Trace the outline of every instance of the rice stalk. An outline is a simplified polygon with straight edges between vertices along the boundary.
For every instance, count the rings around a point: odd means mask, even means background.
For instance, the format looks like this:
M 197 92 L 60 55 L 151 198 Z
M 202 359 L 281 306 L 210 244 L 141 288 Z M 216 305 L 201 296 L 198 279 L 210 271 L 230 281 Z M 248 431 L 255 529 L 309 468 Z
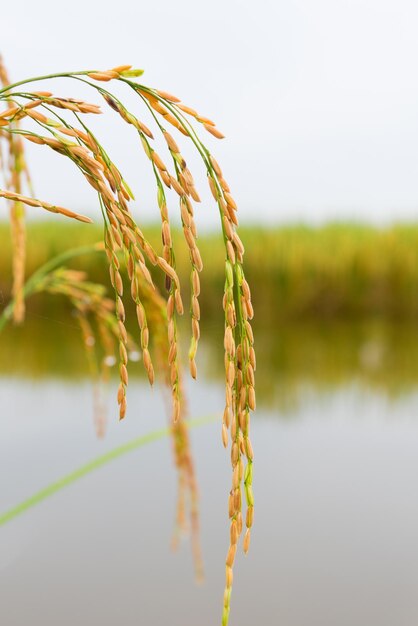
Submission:
M 190 254 L 192 293 L 190 305 L 192 325 L 192 335 L 189 356 L 191 373 L 194 378 L 197 372 L 195 359 L 200 332 L 199 326 L 200 310 L 198 298 L 200 290 L 199 273 L 202 269 L 202 261 L 196 242 L 197 235 L 191 200 L 200 201 L 192 175 L 174 139 L 164 127 L 169 124 L 191 140 L 201 157 L 207 173 L 209 187 L 219 212 L 225 248 L 225 284 L 223 302 L 225 318 L 225 406 L 222 427 L 222 441 L 226 447 L 230 436 L 232 483 L 229 497 L 230 543 L 226 560 L 226 579 L 222 623 L 226 626 L 229 618 L 234 562 L 239 538 L 243 530 L 243 493 L 246 501 L 244 552 L 248 552 L 254 509 L 252 485 L 253 451 L 250 438 L 250 412 L 255 409 L 255 360 L 253 331 L 250 323 L 253 313 L 250 289 L 243 270 L 244 247 L 237 232 L 237 206 L 219 164 L 200 139 L 191 121 L 190 117 L 216 138 L 224 138 L 214 122 L 182 103 L 176 96 L 141 84 L 134 80 L 144 72 L 127 66 L 119 66 L 110 70 L 94 70 L 56 74 L 28 79 L 0 89 L 0 99 L 8 103 L 10 107 L 0 115 L 0 125 L 3 133 L 22 138 L 50 149 L 71 160 L 97 193 L 104 223 L 104 239 L 111 283 L 114 291 L 119 351 L 120 383 L 118 397 L 120 420 L 125 417 L 127 405 L 128 369 L 128 337 L 125 326 L 125 303 L 123 269 L 127 269 L 131 297 L 135 303 L 140 331 L 143 362 L 151 384 L 155 377 L 149 346 L 148 324 L 139 292 L 140 284 L 154 285 L 148 268 L 150 264 L 159 268 L 165 276 L 167 289 L 166 310 L 169 347 L 168 363 L 172 400 L 172 424 L 178 424 L 182 413 L 181 381 L 179 367 L 176 316 L 183 313 L 181 286 L 176 270 L 165 189 L 172 190 L 180 197 L 180 210 L 186 244 Z M 130 188 L 100 142 L 87 126 L 86 120 L 90 114 L 101 113 L 98 105 L 78 100 L 57 97 L 51 92 L 26 92 L 18 89 L 33 82 L 57 77 L 76 80 L 95 90 L 122 119 L 136 130 L 155 177 L 158 208 L 161 216 L 162 240 L 162 254 L 153 249 L 130 211 L 129 203 L 134 199 Z M 153 149 L 153 132 L 121 103 L 118 97 L 102 85 L 117 81 L 133 90 L 152 112 L 158 130 L 163 134 L 174 168 L 172 173 L 161 156 Z M 84 217 L 57 206 L 37 200 L 32 200 L 10 190 L 2 190 L 0 196 L 86 221 Z M 71 117 L 71 123 L 58 114 L 57 108 Z M 32 124 L 31 128 L 21 127 L 23 122 Z M 17 129 L 14 125 L 16 121 L 22 122 Z
M 230 492 L 228 510 L 231 521 L 230 543 L 226 560 L 226 581 L 222 622 L 223 626 L 228 625 L 234 565 L 237 542 L 243 526 L 241 485 L 244 489 L 247 505 L 246 518 L 246 530 L 243 544 L 244 552 L 248 553 L 254 510 L 254 502 L 252 486 L 253 451 L 250 436 L 250 410 L 255 410 L 254 372 L 255 368 L 254 337 L 249 320 L 253 317 L 250 288 L 245 278 L 242 265 L 244 248 L 236 230 L 238 222 L 235 214 L 237 206 L 232 196 L 228 185 L 217 162 L 199 140 L 195 132 L 174 105 L 165 102 L 165 107 L 170 110 L 197 147 L 207 167 L 209 187 L 220 211 L 226 251 L 226 278 L 223 304 L 225 313 L 225 340 L 226 401 L 222 429 L 222 440 L 226 447 L 228 439 L 228 428 L 230 428 L 231 440 L 232 488 Z M 168 116 L 155 105 L 162 99 L 160 94 L 149 96 L 149 90 L 146 90 L 150 104 L 160 115 Z M 221 133 L 214 132 L 214 125 L 204 118 L 203 123 L 208 131 L 221 139 Z M 185 110 L 199 121 L 202 119 L 195 111 Z M 247 464 L 245 469 L 242 456 L 246 456 Z
M 176 372 L 180 404 L 180 413 L 176 418 L 171 410 L 170 426 L 174 459 L 178 474 L 177 510 L 175 528 L 173 536 L 173 548 L 177 548 L 181 534 L 187 531 L 187 520 L 189 520 L 192 546 L 196 576 L 199 581 L 203 576 L 203 566 L 199 535 L 199 496 L 194 464 L 188 432 L 186 403 L 183 388 L 181 366 Z M 142 293 L 150 321 L 155 329 L 154 342 L 158 367 L 157 371 L 162 373 L 165 384 L 172 394 L 172 367 L 170 353 L 173 349 L 173 343 L 170 339 L 172 330 L 167 333 L 167 324 L 170 325 L 164 299 L 158 291 L 151 288 L 149 284 L 145 283 L 142 286 Z
M 25 277 L 25 251 L 26 247 L 25 218 L 23 203 L 16 199 L 10 201 L 10 218 L 13 249 L 13 283 L 12 292 L 15 303 L 13 317 L 16 324 L 22 323 L 25 313 L 25 309 L 23 293 L 23 288 Z M 22 193 L 23 185 L 23 177 L 31 190 L 31 183 L 21 139 L 10 134 L 6 134 L 5 138 L 8 146 L 8 159 L 0 162 L 0 170 L 4 171 L 8 188 L 18 194 Z M 1 56 L 0 57 L 0 84 L 4 87 L 10 83 L 9 77 Z M 18 128 L 18 121 L 14 124 Z

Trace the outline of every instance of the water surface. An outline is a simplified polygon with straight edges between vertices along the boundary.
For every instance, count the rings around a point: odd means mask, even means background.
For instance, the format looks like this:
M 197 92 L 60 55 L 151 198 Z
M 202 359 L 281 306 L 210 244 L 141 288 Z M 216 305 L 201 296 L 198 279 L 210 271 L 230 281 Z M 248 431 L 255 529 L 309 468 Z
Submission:
M 237 560 L 231 624 L 285 626 L 415 626 L 418 621 L 418 488 L 418 388 L 394 397 L 353 380 L 327 389 L 300 383 L 297 403 L 283 409 L 274 404 L 260 409 L 253 420 L 252 434 L 256 455 L 255 476 L 256 520 L 250 554 Z M 2 623 L 12 626 L 135 625 L 139 624 L 185 626 L 219 624 L 223 581 L 223 562 L 228 541 L 227 509 L 230 463 L 220 441 L 218 422 L 194 429 L 191 434 L 201 494 L 201 532 L 206 582 L 195 585 L 191 553 L 187 538 L 175 555 L 170 550 L 177 487 L 167 438 L 118 459 L 0 527 L 0 587 Z M 39 489 L 107 450 L 166 423 L 164 403 L 158 388 L 152 391 L 138 379 L 129 386 L 129 417 L 121 424 L 114 419 L 115 405 L 111 388 L 108 401 L 109 425 L 105 440 L 97 440 L 92 423 L 91 386 L 87 380 L 64 380 L 50 377 L 34 380 L 9 376 L 0 379 L 1 414 L 0 421 L 0 512 L 5 511 Z M 190 412 L 194 417 L 219 412 L 224 392 L 220 381 L 188 385 Z

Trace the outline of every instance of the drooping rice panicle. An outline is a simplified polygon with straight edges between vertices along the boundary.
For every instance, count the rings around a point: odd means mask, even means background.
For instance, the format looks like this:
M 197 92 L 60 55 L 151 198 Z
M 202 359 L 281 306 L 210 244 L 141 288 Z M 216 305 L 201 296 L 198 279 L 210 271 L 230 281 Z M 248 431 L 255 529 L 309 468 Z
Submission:
M 229 513 L 232 525 L 240 535 L 242 530 L 241 487 L 243 479 L 247 504 L 246 524 L 247 528 L 244 540 L 244 552 L 248 551 L 250 540 L 250 531 L 253 521 L 253 511 L 252 472 L 253 452 L 249 434 L 249 411 L 255 409 L 254 375 L 255 362 L 252 331 L 249 320 L 254 316 L 248 284 L 244 276 L 242 265 L 244 250 L 242 243 L 235 229 L 238 222 L 235 213 L 237 207 L 217 162 L 200 142 L 191 128 L 184 122 L 184 128 L 199 149 L 208 169 L 208 179 L 211 192 L 218 204 L 222 221 L 227 256 L 226 267 L 226 280 L 224 300 L 225 320 L 225 336 L 226 404 L 222 429 L 222 438 L 225 446 L 227 442 L 227 424 L 230 420 L 231 438 L 231 459 L 233 470 L 233 482 L 229 500 Z M 232 569 L 237 546 L 231 542 L 226 559 L 226 585 L 224 597 L 223 625 L 228 624 L 233 574 Z M 247 456 L 247 466 L 244 470 L 241 454 Z M 169 110 L 173 106 L 165 101 L 164 106 Z M 235 355 L 231 359 L 231 353 L 235 348 Z M 176 118 L 181 122 L 182 118 L 179 114 Z M 228 416 L 232 407 L 232 417 Z M 235 539 L 235 531 L 230 535 Z M 233 345 L 229 339 L 235 340 Z M 250 362 L 250 354 L 254 363 Z
M 120 362 L 120 375 L 121 381 L 118 393 L 118 400 L 120 407 L 120 418 L 124 418 L 126 411 L 126 388 L 128 381 L 126 349 L 126 332 L 124 326 L 124 307 L 122 299 L 123 287 L 121 276 L 119 270 L 119 261 L 115 252 L 115 238 L 118 246 L 128 250 L 134 267 L 138 266 L 147 279 L 152 280 L 144 263 L 144 259 L 136 244 L 138 235 L 132 227 L 133 222 L 129 215 L 126 203 L 127 192 L 123 195 L 119 186 L 119 180 L 114 181 L 117 176 L 116 167 L 111 170 L 112 177 L 107 173 L 107 179 L 113 182 L 113 187 L 117 195 L 116 199 L 106 185 L 101 173 L 107 171 L 108 163 L 99 152 L 99 146 L 94 141 L 92 135 L 87 136 L 87 143 L 93 151 L 93 156 L 89 156 L 87 149 L 65 140 L 53 130 L 54 139 L 37 136 L 38 143 L 42 143 L 71 158 L 83 172 L 91 185 L 98 191 L 101 201 L 105 207 L 110 224 L 106 231 L 106 243 L 110 267 L 111 282 L 115 290 L 116 309 L 119 320 L 120 335 L 119 340 Z M 148 346 L 143 346 L 144 352 L 144 361 L 151 383 L 153 380 L 153 372 L 148 350 Z M 147 331 L 141 330 L 141 337 L 145 338 Z M 142 245 L 146 246 L 145 238 L 141 237 Z M 151 248 L 149 245 L 147 251 L 150 255 Z M 135 280 L 131 274 L 131 281 Z
M 168 289 L 166 308 L 169 343 L 168 353 L 169 379 L 172 390 L 173 424 L 177 423 L 181 415 L 181 389 L 175 311 L 182 313 L 181 285 L 176 270 L 164 186 L 178 193 L 184 234 L 191 258 L 192 294 L 191 300 L 192 338 L 190 353 L 190 367 L 192 375 L 196 375 L 195 355 L 200 334 L 198 297 L 200 289 L 199 272 L 203 266 L 196 243 L 196 231 L 191 200 L 199 201 L 193 178 L 174 139 L 165 129 L 163 123 L 168 123 L 193 142 L 205 165 L 210 189 L 219 209 L 225 246 L 225 289 L 223 303 L 225 318 L 225 407 L 222 428 L 222 441 L 227 445 L 229 432 L 231 440 L 232 486 L 229 499 L 230 544 L 226 560 L 226 582 L 222 622 L 224 626 L 228 623 L 235 553 L 243 525 L 242 494 L 246 497 L 246 531 L 243 544 L 244 552 L 248 550 L 254 509 L 252 482 L 253 453 L 250 438 L 250 411 L 255 410 L 255 357 L 252 329 L 250 323 L 253 313 L 250 290 L 243 271 L 244 248 L 237 232 L 236 204 L 218 163 L 203 144 L 187 116 L 192 117 L 217 139 L 223 136 L 212 121 L 181 103 L 176 96 L 134 82 L 143 72 L 126 65 L 110 69 L 56 74 L 15 84 L 0 91 L 0 100 L 13 96 L 9 111 L 0 118 L 1 132 L 18 132 L 10 127 L 13 120 L 30 120 L 49 132 L 50 137 L 28 130 L 17 131 L 27 140 L 44 145 L 72 160 L 98 194 L 105 224 L 105 242 L 112 284 L 114 288 L 119 339 L 121 385 L 119 391 L 120 417 L 124 416 L 126 409 L 127 364 L 125 317 L 121 260 L 127 265 L 133 298 L 137 305 L 144 362 L 147 368 L 152 367 L 148 349 L 148 329 L 144 310 L 135 298 L 141 282 L 153 284 L 146 264 L 150 263 L 164 272 Z M 153 250 L 130 212 L 128 204 L 133 197 L 117 169 L 86 125 L 82 122 L 83 131 L 63 123 L 56 129 L 42 109 L 65 109 L 79 121 L 81 114 L 99 112 L 98 106 L 58 97 L 48 92 L 34 92 L 30 95 L 15 90 L 20 86 L 37 79 L 66 77 L 80 81 L 95 89 L 126 123 L 135 127 L 155 175 L 158 205 L 162 221 L 162 256 Z M 113 81 L 119 81 L 133 89 L 152 112 L 173 160 L 174 176 L 170 173 L 164 161 L 149 142 L 153 135 L 152 131 L 126 108 L 116 96 L 102 86 Z M 35 204 L 51 210 L 51 205 Z
M 49 273 L 37 282 L 35 290 L 64 295 L 69 298 L 77 313 L 77 317 L 83 338 L 90 369 L 95 385 L 95 425 L 98 436 L 103 436 L 105 427 L 105 417 L 103 404 L 100 395 L 99 385 L 103 376 L 103 365 L 106 369 L 106 359 L 111 358 L 112 362 L 116 362 L 115 349 L 120 340 L 119 320 L 115 316 L 115 304 L 105 295 L 105 289 L 100 285 L 88 282 L 84 273 L 60 267 L 59 269 Z M 95 324 L 98 330 L 97 336 L 100 340 L 105 357 L 100 367 L 98 355 L 96 351 L 96 334 L 89 320 L 89 316 L 93 316 Z M 136 350 L 136 346 L 131 336 L 127 332 L 125 347 L 128 351 Z M 118 358 L 122 363 L 124 361 L 119 354 Z
M 0 189 L 0 196 L 9 200 L 20 202 L 29 206 L 42 208 L 50 212 L 59 214 L 87 223 L 93 222 L 90 218 L 74 212 L 68 209 L 39 200 L 27 197 L 21 194 L 6 190 Z
M 165 301 L 158 291 L 143 283 L 141 289 L 141 293 L 144 299 L 150 321 L 155 329 L 154 340 L 158 371 L 163 373 L 165 383 L 170 392 L 170 403 L 172 442 L 174 459 L 178 474 L 178 486 L 176 523 L 173 538 L 173 548 L 177 547 L 180 534 L 186 531 L 187 520 L 189 520 L 196 577 L 201 580 L 203 573 L 203 569 L 199 535 L 199 495 L 187 424 L 185 420 L 186 412 L 186 407 L 182 385 L 182 373 L 180 368 L 178 372 L 178 382 L 181 401 L 181 412 L 176 422 L 172 418 L 172 388 L 171 379 L 172 371 L 169 355 L 173 345 L 167 337 L 171 337 L 172 329 L 167 333 L 166 327 L 168 323 L 166 305 Z
M 194 186 L 193 178 L 180 151 L 177 143 L 171 135 L 164 128 L 146 98 L 141 95 L 164 138 L 172 158 L 176 174 L 176 178 L 169 176 L 163 179 L 167 187 L 174 189 L 179 196 L 181 221 L 186 242 L 189 248 L 190 259 L 192 267 L 191 276 L 191 303 L 190 310 L 192 321 L 192 337 L 189 352 L 189 361 L 190 371 L 193 378 L 197 378 L 197 370 L 195 358 L 200 336 L 200 309 L 198 299 L 200 291 L 200 281 L 198 272 L 202 270 L 202 262 L 200 253 L 196 243 L 197 231 L 193 215 L 193 207 L 190 200 L 189 194 L 196 202 L 200 202 L 200 198 Z

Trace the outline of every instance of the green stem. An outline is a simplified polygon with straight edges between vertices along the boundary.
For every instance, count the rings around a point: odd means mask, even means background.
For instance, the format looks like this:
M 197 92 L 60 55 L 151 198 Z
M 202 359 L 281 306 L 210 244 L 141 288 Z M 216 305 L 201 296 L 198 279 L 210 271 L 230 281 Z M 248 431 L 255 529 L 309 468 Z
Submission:
M 22 80 L 18 82 L 8 85 L 1 89 L 0 90 L 0 94 L 6 93 L 12 89 L 29 83 L 52 79 L 57 78 L 66 78 L 74 76 L 78 76 L 87 75 L 95 70 L 90 70 L 86 71 L 68 72 L 45 75 Z
M 150 433 L 143 435 L 112 450 L 83 465 L 77 469 L 40 490 L 24 501 L 0 515 L 0 527 L 39 503 L 83 477 L 112 461 L 145 445 L 162 439 L 171 433 L 171 427 L 166 427 Z M 215 421 L 218 418 L 212 415 L 186 422 L 189 428 L 199 427 Z

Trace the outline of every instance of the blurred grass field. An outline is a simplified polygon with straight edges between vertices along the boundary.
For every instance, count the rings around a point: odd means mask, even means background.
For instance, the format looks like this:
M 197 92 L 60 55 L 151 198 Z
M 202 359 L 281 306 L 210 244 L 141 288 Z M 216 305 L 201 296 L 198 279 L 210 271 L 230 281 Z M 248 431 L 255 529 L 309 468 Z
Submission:
M 304 385 L 326 388 L 356 382 L 392 395 L 415 389 L 418 382 L 418 225 L 405 225 L 382 229 L 354 225 L 343 224 L 320 227 L 294 226 L 268 229 L 242 228 L 242 237 L 246 247 L 246 269 L 252 289 L 256 315 L 254 319 L 258 357 L 257 382 L 261 404 L 292 402 Z M 23 327 L 8 326 L 2 334 L 2 349 L 0 353 L 0 373 L 35 377 L 53 374 L 60 377 L 88 376 L 88 368 L 78 327 L 72 318 L 66 298 L 39 295 L 29 298 L 27 319 Z M 200 237 L 199 242 L 205 267 L 202 276 L 201 308 L 202 312 L 202 343 L 198 358 L 199 371 L 206 377 L 216 379 L 221 376 L 223 323 L 222 300 L 224 276 L 222 239 L 219 235 L 209 233 Z M 28 226 L 28 275 L 47 260 L 68 248 L 94 243 L 102 239 L 101 227 L 56 222 L 32 222 Z M 8 224 L 0 224 L 0 295 L 2 306 L 8 302 L 11 286 L 11 244 Z M 73 259 L 70 266 L 85 269 L 91 279 L 109 285 L 106 260 L 101 252 Z M 185 245 L 176 245 L 176 260 L 184 287 L 186 307 L 189 266 Z M 181 323 L 182 353 L 186 356 L 190 332 L 189 320 L 186 313 Z M 158 248 L 161 244 L 158 225 L 146 228 L 148 239 Z M 131 369 L 133 376 L 142 375 L 142 368 L 134 363 Z M 175 231 L 174 238 L 180 244 L 181 232 Z
M 240 232 L 246 248 L 245 264 L 255 303 L 258 322 L 272 322 L 282 320 L 343 318 L 347 319 L 380 316 L 413 320 L 418 314 L 418 225 L 400 225 L 382 229 L 359 225 L 331 224 L 318 228 L 303 226 L 289 226 L 277 228 L 243 227 Z M 83 225 L 56 221 L 30 223 L 27 228 L 28 234 L 27 271 L 28 275 L 48 259 L 68 248 L 102 240 L 102 228 L 95 225 Z M 204 316 L 218 315 L 224 278 L 223 257 L 223 245 L 220 234 L 208 234 L 198 237 L 204 263 L 201 300 Z M 0 224 L 0 287 L 3 303 L 9 298 L 11 285 L 11 244 L 8 224 Z M 109 284 L 104 256 L 93 254 L 74 261 L 71 266 L 84 268 L 91 279 Z M 186 245 L 175 245 L 178 272 L 187 285 L 188 263 Z M 145 228 L 147 236 L 157 249 L 161 249 L 159 226 Z M 174 236 L 176 241 L 183 235 L 178 230 Z

